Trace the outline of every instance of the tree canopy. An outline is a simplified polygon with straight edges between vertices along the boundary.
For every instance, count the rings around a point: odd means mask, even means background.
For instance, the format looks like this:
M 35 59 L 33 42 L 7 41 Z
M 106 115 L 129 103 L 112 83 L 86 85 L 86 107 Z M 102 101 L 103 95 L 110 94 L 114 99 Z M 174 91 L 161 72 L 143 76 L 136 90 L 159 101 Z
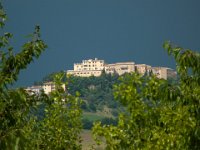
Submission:
M 159 79 L 154 76 L 149 76 L 143 77 L 139 74 L 135 73 L 121 77 L 121 83 L 115 86 L 114 90 L 115 90 L 114 94 L 116 99 L 120 101 L 126 108 L 129 114 L 121 114 L 119 118 L 118 126 L 106 125 L 102 126 L 100 122 L 96 123 L 93 129 L 93 132 L 96 138 L 97 142 L 101 142 L 98 137 L 104 137 L 107 145 L 107 149 L 181 149 L 200 149 L 200 127 L 199 129 L 200 121 L 199 115 L 200 109 L 200 54 L 191 50 L 182 48 L 174 45 L 166 41 L 163 46 L 168 52 L 171 55 L 175 58 L 177 65 L 177 69 L 180 79 L 177 83 L 169 82 L 167 80 Z
M 14 54 L 13 48 L 9 43 L 10 38 L 12 38 L 12 34 L 7 32 L 0 36 L 0 148 L 5 150 L 32 149 L 81 149 L 80 139 L 81 123 L 81 113 L 80 106 L 81 102 L 79 98 L 66 93 L 62 87 L 62 79 L 66 76 L 63 73 L 57 74 L 54 78 L 56 89 L 49 95 L 42 93 L 38 95 L 28 93 L 27 91 L 21 88 L 12 89 L 8 88 L 16 81 L 21 70 L 26 68 L 35 58 L 39 58 L 40 54 L 45 50 L 47 46 L 41 38 L 40 33 L 40 27 L 36 26 L 30 40 L 22 46 L 22 50 L 18 53 Z M 2 6 L 0 4 L 0 26 L 2 31 L 5 24 L 6 16 Z M 42 106 L 44 109 L 44 116 L 37 117 L 38 112 Z

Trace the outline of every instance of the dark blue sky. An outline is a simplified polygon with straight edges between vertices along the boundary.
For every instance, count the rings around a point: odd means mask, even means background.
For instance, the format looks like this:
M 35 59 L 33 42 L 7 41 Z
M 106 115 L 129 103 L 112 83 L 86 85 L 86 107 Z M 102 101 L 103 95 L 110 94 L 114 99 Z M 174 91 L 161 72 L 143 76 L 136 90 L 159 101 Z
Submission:
M 104 59 L 109 63 L 123 61 L 133 61 L 137 63 L 145 63 L 154 66 L 165 66 L 175 68 L 175 64 L 172 58 L 168 57 L 167 53 L 163 50 L 162 45 L 165 40 L 169 40 L 174 43 L 180 46 L 198 51 L 200 50 L 200 0 L 124 0 L 4 0 L 3 3 L 8 16 L 6 30 L 14 34 L 14 38 L 12 42 L 15 48 L 19 50 L 21 45 L 26 41 L 26 36 L 33 31 L 34 25 L 39 24 L 41 28 L 42 37 L 48 45 L 48 49 L 44 52 L 40 58 L 30 65 L 27 70 L 21 72 L 18 84 L 23 86 L 30 85 L 35 81 L 40 81 L 46 75 L 52 72 L 62 70 L 73 69 L 73 62 L 79 62 L 83 59 L 94 58 Z

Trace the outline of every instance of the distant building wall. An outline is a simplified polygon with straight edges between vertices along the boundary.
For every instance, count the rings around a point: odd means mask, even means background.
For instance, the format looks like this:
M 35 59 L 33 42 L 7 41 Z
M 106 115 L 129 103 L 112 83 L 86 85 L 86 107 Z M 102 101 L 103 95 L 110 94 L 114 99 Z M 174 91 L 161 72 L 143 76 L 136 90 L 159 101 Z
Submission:
M 42 87 L 46 95 L 47 94 L 48 94 L 54 90 L 55 90 L 55 84 L 52 82 L 48 82 L 44 83 Z
M 167 73 L 167 78 L 171 78 L 176 79 L 177 77 L 177 72 L 174 70 L 170 68 L 168 68 Z
M 43 89 L 45 94 L 49 94 L 50 93 L 56 89 L 55 83 L 53 82 L 47 82 L 43 84 L 42 89 Z M 62 88 L 65 90 L 66 90 L 65 85 L 66 84 L 62 84 Z
M 120 75 L 124 74 L 125 73 L 135 72 L 135 63 L 133 62 L 123 62 L 119 63 L 109 64 L 105 66 L 105 72 L 107 73 L 112 73 L 110 74 L 115 73 L 116 73 Z
M 176 71 L 173 70 L 173 69 L 165 67 L 152 67 L 152 71 L 154 75 L 155 74 L 158 78 L 162 79 L 160 78 L 167 80 L 169 78 L 176 78 L 177 74 Z
M 67 73 L 69 75 L 79 76 L 83 77 L 96 76 L 100 76 L 102 72 L 102 70 L 88 70 L 80 71 L 68 70 Z
M 150 72 L 152 67 L 148 65 L 144 64 L 136 64 L 135 66 L 135 70 L 139 73 L 143 75 L 147 72 Z
M 104 60 L 99 60 L 96 58 L 93 60 L 94 59 L 84 60 L 83 59 L 82 63 L 75 63 L 74 66 L 74 70 L 69 70 L 68 69 L 67 74 L 76 75 L 74 76 L 88 77 L 93 75 L 94 76 L 100 76 L 102 71 L 104 68 L 105 64 Z

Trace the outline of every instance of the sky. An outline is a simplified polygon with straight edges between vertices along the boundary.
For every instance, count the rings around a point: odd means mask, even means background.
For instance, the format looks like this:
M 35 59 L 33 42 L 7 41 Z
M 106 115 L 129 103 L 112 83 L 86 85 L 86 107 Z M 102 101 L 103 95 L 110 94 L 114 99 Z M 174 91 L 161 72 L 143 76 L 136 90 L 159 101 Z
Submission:
M 27 70 L 23 70 L 20 74 L 19 79 L 16 86 L 30 86 L 35 81 L 41 81 L 44 76 L 53 72 L 64 70 L 73 69 L 73 63 L 77 63 L 85 59 L 95 58 L 104 59 L 107 63 L 111 63 L 125 61 L 133 61 L 138 64 L 144 63 L 153 66 L 163 66 L 175 69 L 175 62 L 172 57 L 168 56 L 167 52 L 163 49 L 162 45 L 166 40 L 182 47 L 191 49 L 196 51 L 200 51 L 200 0 L 111 0 L 3 0 L 3 6 L 8 16 L 8 20 L 6 24 L 5 30 L 14 34 L 14 36 L 11 42 L 15 49 L 16 53 L 20 51 L 21 46 L 28 40 L 26 36 L 34 31 L 34 26 L 40 24 L 42 39 L 47 43 L 48 47 L 41 57 L 29 65 Z

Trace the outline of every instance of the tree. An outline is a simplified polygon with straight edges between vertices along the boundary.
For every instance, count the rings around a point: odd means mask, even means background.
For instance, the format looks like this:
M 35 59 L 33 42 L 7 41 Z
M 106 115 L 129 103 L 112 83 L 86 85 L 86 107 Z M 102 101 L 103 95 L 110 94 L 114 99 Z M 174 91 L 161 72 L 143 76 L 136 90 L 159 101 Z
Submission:
M 13 37 L 11 33 L 5 33 L 0 36 L 0 111 L 0 148 L 5 150 L 32 149 L 81 149 L 79 132 L 81 131 L 81 112 L 79 108 L 81 104 L 80 99 L 65 92 L 61 85 L 64 83 L 60 82 L 65 78 L 62 74 L 55 75 L 55 78 L 56 90 L 49 95 L 42 93 L 38 95 L 30 94 L 22 88 L 14 89 L 8 88 L 16 81 L 21 70 L 26 68 L 35 58 L 39 58 L 40 54 L 44 51 L 47 46 L 40 37 L 40 27 L 36 26 L 31 40 L 24 44 L 21 51 L 15 55 L 13 51 L 13 47 L 9 45 L 9 39 Z M 0 27 L 3 28 L 5 24 L 6 16 L 0 2 Z M 36 115 L 41 113 L 41 106 L 45 111 L 44 115 Z
M 35 138 L 38 140 L 37 144 L 40 148 L 52 150 L 53 149 L 81 149 L 81 141 L 80 134 L 82 127 L 81 119 L 82 113 L 81 109 L 80 108 L 81 104 L 81 100 L 77 97 L 67 94 L 62 87 L 63 82 L 62 81 L 65 75 L 64 73 L 62 73 L 55 75 L 54 83 L 55 82 L 56 84 L 56 90 L 51 93 L 49 97 L 50 100 L 52 100 L 52 103 L 48 104 L 45 108 L 45 118 L 37 123 L 38 127 L 40 128 L 36 128 L 35 132 L 36 134 Z
M 11 90 L 7 87 L 16 81 L 19 74 L 20 70 L 25 69 L 30 62 L 35 58 L 38 58 L 42 51 L 46 48 L 46 44 L 40 39 L 39 26 L 35 26 L 35 31 L 32 35 L 32 39 L 23 45 L 22 51 L 15 55 L 13 51 L 13 47 L 9 46 L 9 40 L 12 36 L 12 34 L 7 32 L 0 36 L 0 46 L 1 50 L 0 53 L 0 147 L 3 149 L 14 149 L 19 145 L 23 146 L 26 145 L 26 136 L 30 133 L 28 132 L 24 133 L 32 122 L 31 118 L 27 123 L 28 118 L 28 114 L 30 110 L 30 108 L 34 106 L 38 99 L 35 95 L 29 95 L 22 89 Z M 4 24 L 5 26 L 6 15 L 1 6 L 0 13 L 0 26 L 3 30 Z
M 93 133 L 97 142 L 100 142 L 99 137 L 104 137 L 107 145 L 107 149 L 185 149 L 200 149 L 200 114 L 199 116 L 200 108 L 200 54 L 187 49 L 185 49 L 175 46 L 168 42 L 163 45 L 167 52 L 175 58 L 177 65 L 177 69 L 180 79 L 178 82 L 168 82 L 167 80 L 159 79 L 154 76 L 147 76 L 143 77 L 137 73 L 135 73 L 121 77 L 121 83 L 115 86 L 115 98 L 121 102 L 127 108 L 127 113 L 119 116 L 118 126 L 103 125 L 103 127 L 99 121 L 93 128 Z

